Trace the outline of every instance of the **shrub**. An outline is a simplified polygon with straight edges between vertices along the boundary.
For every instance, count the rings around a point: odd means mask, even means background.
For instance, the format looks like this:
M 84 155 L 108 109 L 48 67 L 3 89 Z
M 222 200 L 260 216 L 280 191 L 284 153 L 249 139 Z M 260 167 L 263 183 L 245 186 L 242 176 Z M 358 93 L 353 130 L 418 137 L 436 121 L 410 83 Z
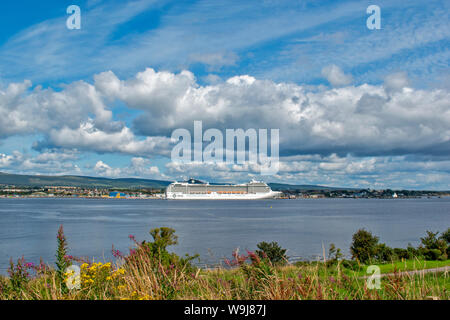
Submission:
M 67 252 L 68 251 L 66 238 L 64 234 L 63 226 L 61 225 L 59 228 L 57 236 L 57 241 L 56 264 L 57 268 L 56 270 L 57 274 L 57 278 L 64 291 L 66 288 L 64 281 L 65 277 L 64 275 L 66 271 L 65 271 L 71 264 L 70 260 L 68 259 Z
M 153 242 L 148 242 L 144 241 L 140 244 L 136 243 L 138 246 L 137 250 L 143 251 L 150 255 L 153 258 L 157 260 L 164 266 L 179 266 L 192 270 L 195 268 L 191 265 L 191 261 L 199 257 L 199 255 L 190 256 L 187 253 L 183 259 L 174 253 L 167 252 L 167 247 L 178 244 L 178 238 L 175 234 L 175 230 L 171 228 L 161 227 L 161 228 L 150 229 L 150 234 L 153 238 Z M 134 236 L 129 237 L 134 240 Z
M 445 241 L 447 245 L 446 252 L 447 257 L 450 256 L 450 228 L 448 228 L 445 232 L 444 231 L 440 237 L 441 240 Z
M 394 248 L 393 250 L 393 254 L 394 252 L 396 258 L 401 259 L 410 259 L 414 257 L 412 256 L 411 256 L 409 251 L 407 249 L 399 248 Z
M 272 264 L 281 265 L 286 264 L 288 258 L 286 255 L 286 251 L 288 250 L 281 248 L 277 242 L 266 243 L 268 242 L 261 242 L 257 244 L 258 249 L 260 250 L 256 250 L 256 254 L 262 259 L 268 259 Z
M 412 259 L 413 258 L 422 258 L 422 256 L 419 250 L 411 245 L 412 244 L 408 243 L 407 249 L 406 249 L 408 253 L 408 258 Z
M 442 237 L 438 238 L 438 232 L 426 231 L 427 235 L 421 239 L 421 245 L 420 250 L 426 259 L 431 260 L 445 260 L 447 257 L 447 245 L 446 241 Z
M 438 260 L 441 256 L 442 254 L 440 250 L 436 249 L 425 249 L 424 252 L 424 256 L 426 260 Z
M 367 263 L 375 256 L 377 249 L 378 242 L 379 238 L 375 236 L 370 232 L 364 229 L 360 229 L 353 235 L 352 240 L 353 240 L 350 249 L 352 255 L 352 259 L 356 259 L 363 263 Z
M 18 258 L 16 266 L 15 264 L 14 264 L 12 259 L 10 259 L 10 266 L 8 269 L 8 271 L 10 283 L 12 290 L 19 291 L 24 288 L 24 286 L 28 283 L 30 279 L 29 266 L 26 262 L 24 257 L 23 257 L 19 259 Z
M 446 231 L 441 234 L 440 239 L 444 240 L 447 244 L 448 245 L 450 245 L 450 229 L 449 227 Z
M 386 262 L 395 260 L 396 256 L 393 249 L 386 245 L 387 244 L 382 243 L 377 245 L 375 251 L 374 258 L 379 262 Z
M 357 270 L 359 267 L 358 262 L 354 260 L 343 260 L 341 263 L 341 265 L 345 268 L 353 270 Z

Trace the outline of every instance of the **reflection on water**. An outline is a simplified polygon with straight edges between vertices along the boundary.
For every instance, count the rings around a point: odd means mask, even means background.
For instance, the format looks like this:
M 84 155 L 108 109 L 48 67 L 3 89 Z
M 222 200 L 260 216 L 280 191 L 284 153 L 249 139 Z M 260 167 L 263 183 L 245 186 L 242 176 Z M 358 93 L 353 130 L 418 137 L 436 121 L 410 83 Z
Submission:
M 175 228 L 179 238 L 179 244 L 171 249 L 177 253 L 199 253 L 205 262 L 215 262 L 230 254 L 236 248 L 254 250 L 259 241 L 276 241 L 288 250 L 288 255 L 308 258 L 322 253 L 322 242 L 327 248 L 332 241 L 347 254 L 352 234 L 358 229 L 363 227 L 380 236 L 380 240 L 391 246 L 405 247 L 409 243 L 416 245 L 426 230 L 442 231 L 450 226 L 450 198 L 436 199 L 385 199 L 325 199 L 303 200 L 219 201 L 114 200 L 60 199 L 0 199 L 0 273 L 5 274 L 10 256 L 16 259 L 23 255 L 28 261 L 37 262 L 40 257 L 53 264 L 56 245 L 56 233 L 59 225 L 63 223 L 69 243 L 70 255 L 94 257 L 98 260 L 111 259 L 111 246 L 126 252 L 132 245 L 127 236 L 133 234 L 138 240 L 150 239 L 149 229 L 163 226 Z

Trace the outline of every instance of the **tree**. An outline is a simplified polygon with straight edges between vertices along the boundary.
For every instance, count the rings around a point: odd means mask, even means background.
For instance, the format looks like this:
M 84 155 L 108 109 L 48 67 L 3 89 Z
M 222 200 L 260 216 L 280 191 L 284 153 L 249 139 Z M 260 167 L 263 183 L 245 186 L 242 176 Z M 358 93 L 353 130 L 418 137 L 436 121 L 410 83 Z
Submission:
M 350 250 L 352 255 L 352 259 L 356 259 L 363 263 L 367 263 L 375 256 L 377 248 L 379 238 L 375 236 L 370 232 L 364 229 L 360 229 L 353 235 L 352 240 L 352 244 Z
M 277 242 L 273 242 L 269 243 L 263 241 L 263 242 L 258 243 L 257 246 L 260 250 L 256 250 L 256 254 L 262 259 L 268 259 L 271 263 L 280 265 L 286 263 L 288 258 L 286 255 L 286 249 L 281 248 Z
M 422 253 L 427 260 L 443 260 L 447 259 L 447 242 L 442 237 L 438 238 L 439 232 L 426 231 L 427 235 L 421 239 L 420 237 L 421 243 L 421 248 Z
M 175 234 L 175 230 L 171 228 L 165 227 L 160 228 L 155 228 L 150 230 L 150 234 L 153 238 L 153 242 L 144 242 L 140 245 L 147 247 L 150 255 L 158 261 L 165 266 L 178 265 L 188 268 L 192 269 L 190 262 L 195 259 L 199 257 L 199 255 L 189 256 L 187 253 L 183 259 L 174 253 L 169 253 L 166 248 L 169 246 L 178 244 L 178 238 Z
M 390 247 L 383 243 L 376 245 L 375 255 L 375 259 L 380 262 L 386 262 L 393 261 L 396 257 L 394 249 Z
M 334 243 L 331 243 L 329 249 L 328 259 L 331 260 L 336 261 L 340 259 L 343 256 L 341 252 L 341 249 L 336 247 Z
M 440 239 L 444 240 L 449 246 L 450 244 L 450 229 L 449 227 L 446 231 L 441 234 Z
M 153 237 L 154 241 L 153 243 L 156 249 L 163 250 L 167 250 L 165 249 L 169 246 L 178 244 L 178 238 L 175 234 L 175 230 L 171 228 L 166 227 L 162 227 L 160 228 L 155 228 L 151 230 L 150 231 L 150 235 Z

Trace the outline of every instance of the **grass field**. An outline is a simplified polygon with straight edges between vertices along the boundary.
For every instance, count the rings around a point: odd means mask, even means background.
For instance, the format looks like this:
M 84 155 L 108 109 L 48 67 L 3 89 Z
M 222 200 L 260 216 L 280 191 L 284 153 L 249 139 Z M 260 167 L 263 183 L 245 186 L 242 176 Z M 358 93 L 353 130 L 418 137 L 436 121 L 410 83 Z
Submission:
M 412 259 L 410 260 L 398 261 L 390 263 L 382 264 L 376 264 L 380 269 L 381 274 L 409 271 L 437 268 L 448 266 L 450 266 L 450 260 L 440 261 L 428 261 L 416 259 Z M 367 266 L 361 266 L 358 271 L 346 270 L 346 273 L 349 274 L 355 273 L 360 276 L 367 276 Z
M 89 262 L 81 264 L 81 271 L 78 278 L 69 272 L 63 275 L 63 283 L 59 280 L 57 271 L 40 266 L 34 276 L 22 274 L 26 267 L 17 268 L 14 277 L 0 279 L 0 299 L 84 299 L 143 300 L 169 299 L 236 300 L 244 299 L 251 300 L 281 299 L 285 300 L 322 299 L 334 300 L 361 299 L 449 299 L 449 289 L 448 274 L 443 272 L 420 275 L 399 275 L 382 278 L 380 289 L 369 289 L 367 279 L 363 279 L 366 266 L 361 266 L 361 270 L 353 271 L 342 267 L 339 263 L 328 267 L 323 263 L 316 262 L 299 266 L 291 265 L 277 267 L 263 261 L 243 262 L 232 268 L 220 268 L 205 270 L 178 265 L 165 265 L 150 255 L 144 250 L 138 250 L 118 264 Z M 449 260 L 440 262 L 411 260 L 392 264 L 379 265 L 383 273 L 399 270 L 416 270 L 420 268 L 436 267 L 449 265 Z M 66 284 L 76 284 L 77 280 L 80 284 L 79 288 L 68 289 Z

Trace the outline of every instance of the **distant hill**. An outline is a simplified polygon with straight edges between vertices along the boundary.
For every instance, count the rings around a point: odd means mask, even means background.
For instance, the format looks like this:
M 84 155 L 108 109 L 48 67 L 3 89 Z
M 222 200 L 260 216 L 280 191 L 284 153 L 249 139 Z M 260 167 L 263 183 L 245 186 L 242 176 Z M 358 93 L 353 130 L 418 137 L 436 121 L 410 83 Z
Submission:
M 126 189 L 143 188 L 164 188 L 169 185 L 171 181 L 145 179 L 131 178 L 122 178 L 116 179 L 96 177 L 80 176 L 73 176 L 69 175 L 63 176 L 24 175 L 1 173 L 0 171 L 0 185 L 12 185 L 26 187 L 61 186 L 86 187 L 91 188 L 95 187 L 100 188 L 122 188 Z M 312 185 L 296 185 L 277 183 L 269 183 L 269 185 L 274 191 L 287 190 L 293 191 L 298 190 L 352 190 L 349 188 L 341 188 Z
M 8 174 L 0 172 L 0 185 L 9 185 L 35 187 L 50 186 L 63 186 L 86 187 L 111 188 L 164 188 L 171 183 L 167 181 L 144 179 L 124 178 L 116 179 L 81 176 L 52 176 L 30 175 L 26 175 Z
M 296 185 L 277 183 L 268 183 L 272 190 L 277 191 L 292 191 L 313 190 L 331 190 L 329 191 L 336 190 L 360 190 L 358 189 L 352 188 L 332 187 L 316 185 Z

